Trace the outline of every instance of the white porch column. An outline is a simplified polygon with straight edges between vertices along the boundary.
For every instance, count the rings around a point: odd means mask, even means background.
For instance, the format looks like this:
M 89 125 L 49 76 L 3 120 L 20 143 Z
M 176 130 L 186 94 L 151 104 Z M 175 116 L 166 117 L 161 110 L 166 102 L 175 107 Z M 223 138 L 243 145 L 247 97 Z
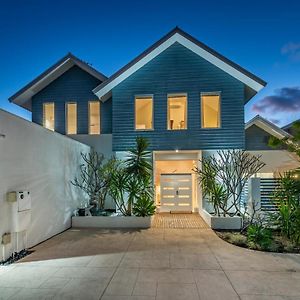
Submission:
M 260 210 L 261 206 L 261 194 L 260 187 L 261 183 L 260 182 L 260 178 L 250 178 L 248 184 L 248 208 L 250 213 L 254 212 L 253 211 L 253 209 L 257 211 Z

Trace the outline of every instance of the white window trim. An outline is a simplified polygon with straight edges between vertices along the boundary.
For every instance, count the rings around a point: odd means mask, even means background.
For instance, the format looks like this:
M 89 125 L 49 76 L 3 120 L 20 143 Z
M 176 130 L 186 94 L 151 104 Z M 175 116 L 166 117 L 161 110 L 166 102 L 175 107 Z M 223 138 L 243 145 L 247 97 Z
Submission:
M 137 131 L 153 131 L 154 129 L 154 95 L 152 94 L 138 94 L 134 96 L 134 130 Z M 136 101 L 138 101 L 137 98 L 141 99 L 146 98 L 152 98 L 152 128 L 148 129 L 137 129 L 136 126 Z
M 201 125 L 201 129 L 209 129 L 207 130 L 214 129 L 221 129 L 222 127 L 221 119 L 222 121 L 221 114 L 222 114 L 221 105 L 222 98 L 221 97 L 221 92 L 219 91 L 215 91 L 217 92 L 201 92 L 200 95 L 200 109 Z M 203 115 L 204 111 L 203 110 L 203 105 L 202 96 L 219 96 L 219 109 L 218 122 L 219 126 L 217 127 L 204 127 L 203 121 L 204 121 Z
M 167 96 L 167 130 L 172 131 L 181 131 L 188 130 L 188 94 L 186 93 L 168 93 Z M 186 128 L 182 129 L 173 129 L 169 128 L 169 97 L 182 97 L 185 96 L 186 98 L 186 109 L 185 116 L 186 124 Z

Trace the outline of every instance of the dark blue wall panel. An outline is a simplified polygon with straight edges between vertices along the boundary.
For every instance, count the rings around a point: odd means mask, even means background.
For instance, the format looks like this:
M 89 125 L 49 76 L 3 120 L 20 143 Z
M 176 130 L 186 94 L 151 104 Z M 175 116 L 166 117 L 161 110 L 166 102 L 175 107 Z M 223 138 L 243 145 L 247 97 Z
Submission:
M 77 102 L 77 125 L 78 127 L 77 134 L 88 134 L 88 101 L 99 100 L 92 91 L 95 87 L 101 83 L 100 81 L 77 66 L 74 66 L 67 71 L 34 96 L 32 100 L 32 121 L 41 125 L 43 124 L 43 103 L 48 102 L 55 102 L 55 131 L 65 134 L 65 102 Z M 111 99 L 106 102 L 101 104 L 101 133 L 111 133 L 112 127 L 111 123 L 112 117 L 112 110 Z
M 271 150 L 275 149 L 269 146 L 268 147 L 268 142 L 271 135 L 267 132 L 255 125 L 250 126 L 245 132 L 245 136 L 246 142 L 245 140 L 246 146 L 246 150 Z
M 123 151 L 132 147 L 136 136 L 145 136 L 150 140 L 151 150 L 169 150 L 180 149 L 184 150 L 195 149 L 211 149 L 244 148 L 245 144 L 244 115 L 244 85 L 239 81 L 205 60 L 178 43 L 177 42 L 113 89 L 113 151 Z M 167 93 L 188 93 L 188 130 L 173 131 L 167 130 Z M 200 108 L 200 92 L 214 92 L 221 91 L 221 129 L 201 129 Z M 134 99 L 136 94 L 154 94 L 154 130 L 143 132 L 134 130 Z

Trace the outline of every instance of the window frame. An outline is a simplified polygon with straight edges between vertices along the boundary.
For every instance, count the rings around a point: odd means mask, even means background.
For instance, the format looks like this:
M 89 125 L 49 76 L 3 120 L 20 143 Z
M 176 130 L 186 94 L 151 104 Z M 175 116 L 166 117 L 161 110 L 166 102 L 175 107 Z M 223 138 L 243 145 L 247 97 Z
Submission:
M 207 128 L 208 130 L 215 129 L 221 129 L 222 127 L 222 119 L 221 115 L 222 111 L 221 110 L 221 103 L 222 99 L 221 95 L 221 91 L 217 91 L 213 92 L 201 92 L 200 95 L 200 106 L 201 128 L 202 129 L 206 130 Z M 203 104 L 203 100 L 202 96 L 219 96 L 219 107 L 218 122 L 219 126 L 217 127 L 204 127 L 204 120 L 203 113 L 204 115 Z
M 55 113 L 55 102 L 44 102 L 43 105 L 43 126 L 44 128 L 49 130 L 55 132 L 55 127 L 56 129 L 55 122 L 56 118 Z M 54 126 L 53 130 L 48 128 L 47 128 L 45 123 L 46 123 L 45 113 L 45 109 L 46 105 L 48 105 L 51 104 L 53 105 L 54 119 Z
M 89 102 L 88 100 L 88 134 L 91 135 L 100 135 L 101 133 L 101 101 L 94 100 L 90 100 Z M 99 133 L 91 133 L 91 129 L 90 131 L 91 126 L 90 121 L 91 121 L 90 114 L 90 104 L 93 103 L 99 103 Z
M 78 132 L 78 115 L 77 102 L 73 101 L 67 101 L 69 102 L 65 102 L 65 131 L 67 135 L 76 135 Z M 68 133 L 68 104 L 75 104 L 76 106 L 76 133 Z
M 167 96 L 167 130 L 170 131 L 181 131 L 188 130 L 188 93 L 168 93 Z M 177 97 L 175 96 L 180 97 L 185 96 L 186 98 L 186 110 L 185 114 L 186 124 L 186 128 L 182 129 L 173 129 L 169 128 L 169 98 L 172 97 Z
M 137 131 L 153 131 L 154 129 L 154 95 L 152 94 L 138 94 L 134 96 L 134 130 Z M 137 129 L 136 126 L 136 101 L 138 101 L 137 98 L 143 99 L 152 97 L 152 128 L 150 129 Z

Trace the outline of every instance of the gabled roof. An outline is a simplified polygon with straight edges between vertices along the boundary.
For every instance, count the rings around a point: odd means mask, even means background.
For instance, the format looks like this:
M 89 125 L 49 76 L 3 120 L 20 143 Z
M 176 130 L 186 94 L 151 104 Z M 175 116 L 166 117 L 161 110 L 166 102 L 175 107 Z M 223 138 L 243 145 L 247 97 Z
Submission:
M 33 96 L 60 76 L 72 67 L 76 65 L 93 76 L 98 79 L 102 82 L 107 79 L 107 77 L 93 68 L 89 65 L 76 57 L 73 54 L 69 53 L 52 66 L 12 96 L 8 100 L 28 110 L 31 110 L 31 101 Z
M 225 57 L 193 37 L 176 26 L 174 29 L 122 68 L 94 89 L 93 91 L 98 97 L 104 101 L 107 99 L 106 95 L 116 86 L 161 53 L 166 49 L 176 42 L 181 44 L 200 56 L 242 82 L 252 90 L 251 97 L 265 86 L 266 82 Z
M 292 137 L 289 133 L 259 115 L 256 116 L 245 124 L 245 128 L 246 130 L 252 126 L 255 125 L 267 132 L 271 135 L 279 139 L 288 138 Z

